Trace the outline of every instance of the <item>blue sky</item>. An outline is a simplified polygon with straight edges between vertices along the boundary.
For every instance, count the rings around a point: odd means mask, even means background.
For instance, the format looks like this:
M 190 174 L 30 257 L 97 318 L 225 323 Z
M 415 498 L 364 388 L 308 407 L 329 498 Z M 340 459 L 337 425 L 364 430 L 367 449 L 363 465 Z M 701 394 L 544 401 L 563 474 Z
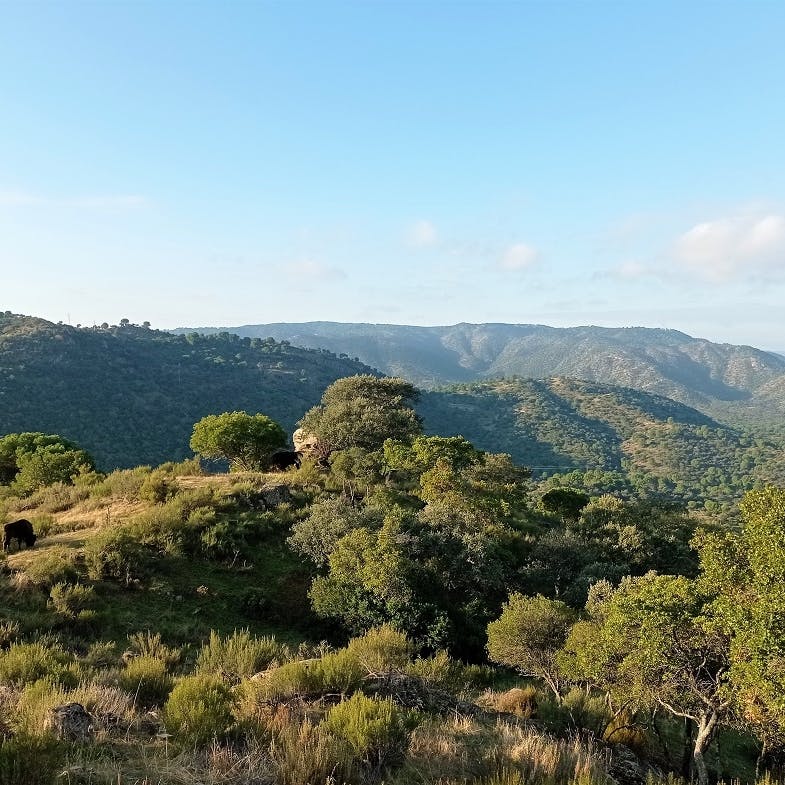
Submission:
M 785 350 L 785 4 L 780 2 L 212 2 L 0 2 L 0 309 L 87 325 L 126 318 L 163 327 L 315 320 L 448 324 L 463 321 L 657 326 L 712 339 Z

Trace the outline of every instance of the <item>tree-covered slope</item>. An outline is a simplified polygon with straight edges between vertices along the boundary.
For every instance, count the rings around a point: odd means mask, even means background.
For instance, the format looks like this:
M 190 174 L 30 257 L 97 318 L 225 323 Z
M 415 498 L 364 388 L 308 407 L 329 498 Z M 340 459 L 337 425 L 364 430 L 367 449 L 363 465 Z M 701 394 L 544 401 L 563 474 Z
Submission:
M 425 393 L 419 409 L 429 433 L 461 434 L 482 449 L 511 454 L 514 459 L 532 467 L 536 474 L 567 473 L 575 470 L 595 476 L 621 473 L 638 492 L 662 494 L 688 500 L 728 500 L 760 482 L 785 482 L 785 452 L 778 441 L 725 426 L 696 410 L 664 397 L 630 389 L 559 377 L 543 380 L 520 379 L 474 383 Z M 609 476 L 598 480 L 600 486 L 611 486 L 614 480 Z
M 238 410 L 266 413 L 290 432 L 301 415 L 318 401 L 325 387 L 338 378 L 370 371 L 365 365 L 323 351 L 308 350 L 275 341 L 244 338 L 228 334 L 207 336 L 170 334 L 132 325 L 99 328 L 76 328 L 31 317 L 0 314 L 0 434 L 27 431 L 53 432 L 68 437 L 92 453 L 103 469 L 179 459 L 190 454 L 188 444 L 193 424 L 207 414 Z
M 437 327 L 314 322 L 298 324 L 247 325 L 225 329 L 245 337 L 273 337 L 311 348 L 323 348 L 353 356 L 386 373 L 401 375 L 421 386 L 432 387 L 440 384 L 509 376 L 540 378 L 558 375 L 655 392 L 706 410 L 717 401 L 730 402 L 749 400 L 759 388 L 785 378 L 785 358 L 747 346 L 714 343 L 671 330 L 643 328 L 606 328 L 594 327 L 554 328 L 540 325 L 471 324 Z M 217 332 L 216 328 L 197 328 L 205 332 Z

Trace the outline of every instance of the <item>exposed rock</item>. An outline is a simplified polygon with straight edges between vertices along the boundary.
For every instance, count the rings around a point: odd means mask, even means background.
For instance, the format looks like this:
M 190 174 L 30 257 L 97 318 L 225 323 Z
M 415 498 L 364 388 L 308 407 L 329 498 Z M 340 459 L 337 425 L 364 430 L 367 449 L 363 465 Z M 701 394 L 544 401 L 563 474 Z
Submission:
M 316 435 L 305 431 L 301 427 L 294 431 L 292 438 L 295 451 L 302 453 L 304 457 L 310 458 L 314 460 L 325 458 L 329 452 L 325 444 L 320 441 Z
M 238 503 L 252 510 L 265 511 L 274 509 L 282 504 L 291 502 L 292 497 L 288 486 L 284 485 L 270 485 L 246 490 L 238 491 L 234 496 Z
M 615 744 L 610 747 L 610 763 L 608 771 L 613 780 L 621 785 L 644 785 L 651 774 L 656 780 L 663 776 L 662 772 L 639 758 L 630 747 L 623 744 Z
M 457 698 L 450 693 L 432 686 L 422 679 L 397 671 L 389 671 L 377 674 L 369 674 L 365 680 L 368 691 L 384 698 L 390 698 L 397 704 L 405 708 L 448 714 L 476 715 L 479 711 L 477 706 Z
M 70 741 L 87 741 L 93 733 L 93 720 L 91 716 L 80 703 L 73 702 L 52 708 L 49 712 L 46 721 L 46 728 L 52 731 L 58 739 Z

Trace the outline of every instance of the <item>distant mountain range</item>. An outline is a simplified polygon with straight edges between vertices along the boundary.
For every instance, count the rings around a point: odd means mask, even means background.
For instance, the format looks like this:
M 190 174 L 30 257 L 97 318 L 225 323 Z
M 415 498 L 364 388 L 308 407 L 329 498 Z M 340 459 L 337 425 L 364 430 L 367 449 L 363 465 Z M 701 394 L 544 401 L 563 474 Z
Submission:
M 310 322 L 249 325 L 223 328 L 180 328 L 176 332 L 214 333 L 224 331 L 247 337 L 270 337 L 308 348 L 322 348 L 354 358 L 387 374 L 403 376 L 421 387 L 434 388 L 448 384 L 499 378 L 521 377 L 538 379 L 559 376 L 623 386 L 663 395 L 722 418 L 754 420 L 761 414 L 776 415 L 785 407 L 785 357 L 748 346 L 715 343 L 672 330 L 633 327 L 627 328 L 576 327 L 564 328 L 518 324 L 459 324 L 445 327 Z
M 595 492 L 614 490 L 646 495 L 659 494 L 701 504 L 704 498 L 727 502 L 758 482 L 785 483 L 785 441 L 772 425 L 753 434 L 660 394 L 546 373 L 555 362 L 640 383 L 667 386 L 715 405 L 756 406 L 763 400 L 785 400 L 785 359 L 744 347 L 719 346 L 665 331 L 607 331 L 592 327 L 566 331 L 498 325 L 448 327 L 437 341 L 427 328 L 388 328 L 396 340 L 382 341 L 378 333 L 372 342 L 390 349 L 403 343 L 400 336 L 409 329 L 421 337 L 417 367 L 424 369 L 426 345 L 443 370 L 456 367 L 468 375 L 480 375 L 527 359 L 520 342 L 539 348 L 539 360 L 527 358 L 543 378 L 476 379 L 424 392 L 418 405 L 427 433 L 465 436 L 483 450 L 510 453 L 518 462 L 532 467 L 537 474 L 580 472 L 567 481 Z M 80 328 L 0 312 L 0 434 L 23 431 L 59 433 L 92 452 L 103 469 L 183 459 L 191 454 L 188 444 L 194 422 L 207 414 L 241 409 L 269 414 L 291 433 L 301 415 L 319 400 L 325 388 L 337 378 L 373 371 L 366 363 L 322 349 L 301 348 L 270 337 L 241 337 L 230 333 L 177 335 L 132 325 Z M 557 339 L 548 346 L 543 336 L 552 334 Z M 655 346 L 653 333 L 667 339 Z

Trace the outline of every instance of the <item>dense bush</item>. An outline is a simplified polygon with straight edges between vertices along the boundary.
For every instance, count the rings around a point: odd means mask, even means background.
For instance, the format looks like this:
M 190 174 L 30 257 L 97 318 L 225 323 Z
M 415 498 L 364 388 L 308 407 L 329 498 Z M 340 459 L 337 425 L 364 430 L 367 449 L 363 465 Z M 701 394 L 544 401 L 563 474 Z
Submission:
M 199 674 L 184 677 L 176 684 L 164 706 L 163 717 L 167 730 L 175 735 L 178 740 L 187 744 L 204 745 L 213 739 L 225 736 L 232 726 L 234 698 L 231 690 L 219 677 L 208 674 Z
M 133 696 L 128 693 L 113 686 L 97 683 L 93 681 L 84 681 L 71 688 L 67 688 L 47 678 L 28 684 L 22 691 L 19 697 L 15 717 L 15 726 L 22 733 L 30 737 L 51 735 L 51 729 L 48 725 L 49 712 L 52 708 L 74 702 L 81 704 L 93 719 L 94 730 L 131 722 L 133 717 Z
M 181 650 L 164 644 L 160 633 L 154 633 L 149 630 L 128 635 L 129 645 L 128 655 L 150 657 L 164 662 L 168 668 L 172 668 L 180 662 L 181 656 Z
M 89 577 L 94 580 L 108 579 L 115 580 L 128 584 L 146 577 L 151 566 L 152 556 L 148 548 L 141 544 L 126 526 L 106 530 L 91 538 L 86 544 L 84 550 L 85 563 Z
M 128 661 L 118 677 L 119 686 L 124 690 L 134 695 L 138 704 L 144 707 L 159 706 L 163 704 L 172 689 L 173 680 L 168 671 L 166 662 L 151 656 L 140 656 L 132 658 Z
M 199 652 L 196 667 L 199 672 L 221 675 L 235 681 L 249 677 L 267 668 L 273 663 L 281 663 L 290 657 L 290 652 L 287 646 L 276 641 L 274 637 L 253 637 L 248 630 L 236 630 L 231 634 L 223 637 L 214 631 L 211 632 L 209 641 Z
M 52 785 L 57 775 L 61 773 L 65 759 L 65 750 L 62 745 L 50 739 L 31 737 L 27 735 L 19 734 L 9 738 L 0 738 L 0 785 Z
M 330 709 L 324 721 L 325 726 L 333 733 L 347 743 L 355 756 L 364 763 L 379 767 L 401 762 L 407 747 L 409 735 L 412 729 L 412 722 L 390 699 L 382 700 L 369 698 L 359 692 Z
M 8 650 L 0 653 L 0 682 L 20 687 L 44 678 L 64 684 L 73 684 L 76 680 L 73 667 L 75 659 L 60 646 L 39 641 L 30 643 L 26 642 L 12 643 Z
M 156 504 L 162 504 L 175 496 L 179 490 L 179 486 L 175 479 L 165 471 L 155 470 L 146 476 L 139 489 L 139 498 L 143 500 Z
M 388 624 L 371 629 L 362 636 L 351 639 L 346 648 L 350 656 L 356 659 L 365 670 L 373 673 L 393 669 L 403 669 L 409 664 L 414 652 L 414 647 L 404 634 Z
M 54 584 L 50 592 L 50 605 L 56 612 L 69 619 L 84 618 L 84 614 L 93 604 L 95 600 L 94 588 L 78 584 L 61 583 Z
M 74 583 L 78 577 L 78 572 L 76 567 L 77 555 L 75 551 L 63 546 L 54 546 L 48 548 L 25 566 L 24 573 L 26 580 L 35 585 L 43 588 L 50 589 L 56 584 L 63 583 Z

